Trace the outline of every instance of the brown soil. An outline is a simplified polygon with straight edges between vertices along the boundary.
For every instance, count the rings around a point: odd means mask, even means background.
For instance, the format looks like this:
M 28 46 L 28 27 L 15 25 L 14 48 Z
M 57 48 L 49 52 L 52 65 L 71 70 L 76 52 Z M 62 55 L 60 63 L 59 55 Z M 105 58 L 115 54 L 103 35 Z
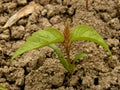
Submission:
M 0 84 L 4 86 L 9 90 L 120 90 L 120 0 L 89 0 L 89 9 L 87 10 L 85 6 L 85 0 L 69 0 L 66 2 L 67 0 L 1 0 L 0 3 L 0 53 Z M 18 47 L 23 44 L 27 37 L 31 35 L 34 32 L 40 29 L 43 29 L 47 27 L 54 27 L 59 29 L 62 31 L 64 27 L 65 22 L 68 18 L 71 22 L 71 28 L 79 24 L 83 24 L 90 25 L 94 27 L 96 31 L 102 35 L 109 46 L 112 52 L 113 56 L 113 60 L 109 60 L 109 56 L 107 52 L 101 47 L 94 43 L 90 42 L 86 42 L 82 41 L 74 43 L 71 50 L 71 58 L 78 52 L 84 52 L 89 55 L 83 59 L 80 59 L 76 66 L 75 71 L 69 80 L 69 83 L 66 81 L 68 76 L 67 72 L 60 63 L 52 49 L 48 47 L 46 47 L 39 49 L 30 51 L 20 56 L 14 61 L 11 66 L 9 63 L 10 58 Z M 2 28 L 10 17 L 16 13 L 19 10 L 30 3 L 32 1 L 33 1 L 37 4 L 37 8 L 33 13 L 19 19 L 15 24 L 10 27 L 6 29 Z M 12 33 L 12 37 L 10 40 L 9 29 Z

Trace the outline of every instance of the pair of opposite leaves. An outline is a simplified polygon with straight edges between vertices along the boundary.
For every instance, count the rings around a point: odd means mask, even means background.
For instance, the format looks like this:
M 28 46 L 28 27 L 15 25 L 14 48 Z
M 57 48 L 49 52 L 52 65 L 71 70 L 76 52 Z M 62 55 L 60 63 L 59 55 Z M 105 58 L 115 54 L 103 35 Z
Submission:
M 12 60 L 23 53 L 30 50 L 43 47 L 45 46 L 49 46 L 51 44 L 60 43 L 64 42 L 65 39 L 62 33 L 58 30 L 54 28 L 48 28 L 44 30 L 40 30 L 32 34 L 32 36 L 28 37 L 28 38 L 24 44 L 15 52 L 11 60 Z M 102 46 L 103 47 L 111 54 L 110 50 L 108 46 L 101 36 L 90 26 L 83 25 L 79 25 L 75 27 L 70 33 L 70 42 L 72 42 L 80 40 L 85 40 L 94 42 Z

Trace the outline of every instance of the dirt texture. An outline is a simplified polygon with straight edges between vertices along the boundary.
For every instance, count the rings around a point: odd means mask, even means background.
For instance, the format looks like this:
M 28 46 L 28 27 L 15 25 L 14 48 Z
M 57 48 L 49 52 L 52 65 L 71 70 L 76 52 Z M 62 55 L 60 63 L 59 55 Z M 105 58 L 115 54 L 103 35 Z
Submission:
M 89 7 L 87 11 L 86 4 L 85 0 L 0 0 L 0 85 L 4 86 L 9 90 L 120 90 L 120 0 L 89 0 Z M 90 42 L 82 41 L 76 42 L 72 45 L 71 50 L 71 59 L 79 52 L 84 52 L 88 54 L 85 58 L 81 59 L 76 63 L 76 67 L 74 73 L 70 78 L 68 72 L 64 68 L 58 59 L 55 53 L 52 49 L 48 47 L 44 47 L 39 49 L 30 51 L 18 57 L 13 61 L 12 65 L 10 65 L 9 61 L 14 52 L 25 42 L 26 38 L 36 31 L 49 27 L 53 27 L 57 28 L 62 31 L 63 31 L 66 20 L 69 20 L 71 23 L 71 28 L 79 24 L 83 24 L 93 26 L 98 33 L 103 36 L 103 37 L 109 46 L 113 56 L 112 60 L 109 59 L 109 54 L 100 46 L 94 43 Z M 12 16 L 22 8 L 29 4 L 30 2 L 34 2 L 37 6 L 34 12 L 21 18 L 11 26 L 8 28 L 2 28 L 11 16 Z M 9 34 L 11 30 L 11 35 Z

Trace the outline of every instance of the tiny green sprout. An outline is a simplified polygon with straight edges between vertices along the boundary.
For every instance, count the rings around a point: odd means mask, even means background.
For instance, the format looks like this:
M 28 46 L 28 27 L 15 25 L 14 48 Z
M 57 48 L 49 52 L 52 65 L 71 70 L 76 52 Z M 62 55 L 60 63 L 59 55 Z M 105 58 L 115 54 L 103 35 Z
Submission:
M 61 63 L 68 72 L 73 73 L 75 66 L 76 62 L 81 58 L 87 55 L 84 53 L 80 53 L 76 54 L 75 58 L 72 60 L 70 56 L 70 48 L 72 43 L 76 41 L 82 40 L 86 40 L 89 41 L 94 42 L 100 45 L 107 50 L 110 54 L 111 56 L 111 52 L 108 46 L 101 36 L 90 26 L 84 25 L 79 25 L 72 29 L 74 30 L 70 31 L 69 23 L 67 23 L 63 32 L 59 32 L 61 31 L 54 28 L 48 28 L 43 30 L 39 30 L 39 31 L 33 33 L 32 36 L 28 37 L 28 38 L 24 44 L 15 52 L 11 59 L 11 61 L 19 55 L 23 54 L 25 52 L 29 51 L 33 49 L 40 48 L 45 46 L 49 46 L 50 47 L 55 51 L 58 56 L 58 60 L 59 59 Z M 65 54 L 67 58 L 65 58 L 62 52 L 55 43 L 61 43 L 61 44 L 64 48 L 66 54 Z
M 0 90 L 7 90 L 4 86 L 0 85 Z

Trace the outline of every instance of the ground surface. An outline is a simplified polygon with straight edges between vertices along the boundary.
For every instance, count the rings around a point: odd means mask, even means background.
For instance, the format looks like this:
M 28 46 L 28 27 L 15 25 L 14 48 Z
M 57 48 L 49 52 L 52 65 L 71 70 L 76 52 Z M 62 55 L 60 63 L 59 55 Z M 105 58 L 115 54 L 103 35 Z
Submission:
M 4 86 L 9 90 L 67 90 L 120 90 L 120 0 L 89 0 L 89 9 L 87 10 L 85 6 L 85 0 L 68 0 L 68 2 L 65 0 L 0 0 L 0 44 L 1 48 L 0 59 L 0 84 Z M 69 83 L 66 83 L 67 72 L 60 63 L 55 54 L 53 50 L 48 47 L 46 47 L 36 50 L 31 51 L 24 54 L 17 58 L 10 67 L 9 62 L 10 58 L 16 50 L 26 39 L 29 36 L 34 32 L 40 29 L 43 29 L 50 26 L 58 28 L 62 31 L 64 27 L 65 22 L 68 18 L 71 23 L 71 28 L 79 24 L 84 24 L 93 26 L 98 33 L 103 36 L 105 40 L 109 46 L 112 52 L 113 56 L 113 60 L 111 61 L 108 59 L 109 55 L 103 48 L 99 46 L 94 43 L 81 41 L 74 44 L 71 49 L 71 58 L 78 52 L 84 52 L 88 54 L 88 56 L 78 62 L 74 73 L 70 79 Z M 13 25 L 9 28 L 5 29 L 2 28 L 10 17 L 16 13 L 19 10 L 30 3 L 32 1 L 34 1 L 37 5 L 36 10 L 31 14 L 21 18 Z M 12 40 L 10 40 L 9 31 L 10 29 L 12 32 Z

